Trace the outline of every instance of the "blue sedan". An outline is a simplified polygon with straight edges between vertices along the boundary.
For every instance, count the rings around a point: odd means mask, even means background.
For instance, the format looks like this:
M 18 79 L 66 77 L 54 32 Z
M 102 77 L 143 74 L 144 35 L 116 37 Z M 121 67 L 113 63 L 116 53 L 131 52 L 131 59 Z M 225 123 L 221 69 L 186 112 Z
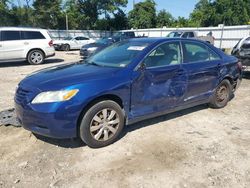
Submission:
M 72 64 L 57 66 L 42 70 L 26 77 L 18 86 L 15 96 L 15 102 L 17 117 L 24 128 L 40 135 L 57 138 L 70 138 L 79 137 L 89 146 L 95 148 L 106 146 L 116 141 L 125 126 L 139 121 L 202 104 L 208 103 L 212 108 L 221 108 L 226 106 L 241 81 L 242 70 L 241 63 L 234 57 L 226 55 L 222 51 L 207 43 L 198 40 L 170 38 L 143 38 L 128 40 L 113 44 L 86 60 Z

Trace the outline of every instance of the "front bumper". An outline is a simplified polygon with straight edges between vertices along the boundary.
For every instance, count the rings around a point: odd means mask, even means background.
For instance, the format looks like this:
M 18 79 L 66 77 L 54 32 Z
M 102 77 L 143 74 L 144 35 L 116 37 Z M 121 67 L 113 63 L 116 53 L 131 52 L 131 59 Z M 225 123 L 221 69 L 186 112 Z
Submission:
M 92 51 L 85 49 L 81 49 L 80 52 L 80 56 L 83 58 L 87 58 L 94 54 L 96 51 L 97 50 Z
M 62 44 L 53 44 L 53 45 L 56 51 L 57 50 L 61 50 L 62 48 Z
M 17 119 L 20 123 L 25 129 L 37 134 L 49 137 L 56 138 L 72 138 L 77 137 L 77 122 L 80 115 L 80 106 L 69 104 L 66 102 L 58 103 L 36 104 L 32 104 L 27 98 L 31 97 L 28 92 L 22 92 L 18 87 L 15 97 L 15 106 Z

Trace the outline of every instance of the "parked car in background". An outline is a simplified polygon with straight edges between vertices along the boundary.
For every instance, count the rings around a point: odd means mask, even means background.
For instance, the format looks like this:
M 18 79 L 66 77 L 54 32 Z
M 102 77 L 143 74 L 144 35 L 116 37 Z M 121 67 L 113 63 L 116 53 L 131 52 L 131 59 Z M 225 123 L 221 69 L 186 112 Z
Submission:
M 134 32 L 132 31 L 121 31 L 116 33 L 111 37 L 114 42 L 118 42 L 124 40 L 132 38 L 136 38 L 136 36 Z
M 213 37 L 211 32 L 208 33 L 207 36 L 198 36 L 196 32 L 194 31 L 185 31 L 177 30 L 179 31 L 174 31 L 169 33 L 167 36 L 167 37 L 172 38 L 184 38 L 199 39 L 209 43 L 213 45 L 214 45 L 214 42 L 215 38 Z
M 244 66 L 249 68 L 250 66 L 250 37 L 246 37 L 240 40 L 239 41 L 234 47 L 231 53 L 233 55 L 240 59 L 243 65 Z
M 55 55 L 55 51 L 53 46 L 53 42 L 47 30 L 41 29 L 30 28 L 12 27 L 0 27 L 0 62 L 7 62 L 20 61 L 27 60 L 30 64 L 37 65 L 43 63 L 44 59 Z
M 80 55 L 82 58 L 86 58 L 98 52 L 114 43 L 113 39 L 111 38 L 103 38 L 96 41 L 96 42 L 84 45 L 82 47 L 80 51 Z
M 73 37 L 67 37 L 62 40 L 55 40 L 54 42 L 54 46 L 56 50 L 61 50 L 65 51 L 74 50 L 79 50 L 83 45 L 95 42 L 95 40 L 87 37 L 80 36 L 77 36 Z
M 102 147 L 110 144 L 118 139 L 125 125 L 202 104 L 208 103 L 215 108 L 225 107 L 240 84 L 242 74 L 241 65 L 235 57 L 226 55 L 222 51 L 207 43 L 198 40 L 171 38 L 142 38 L 126 40 L 116 43 L 85 60 L 74 64 L 61 65 L 43 70 L 27 77 L 19 83 L 15 96 L 15 106 L 17 118 L 24 128 L 38 134 L 51 137 L 62 138 L 70 138 L 79 136 L 89 147 Z

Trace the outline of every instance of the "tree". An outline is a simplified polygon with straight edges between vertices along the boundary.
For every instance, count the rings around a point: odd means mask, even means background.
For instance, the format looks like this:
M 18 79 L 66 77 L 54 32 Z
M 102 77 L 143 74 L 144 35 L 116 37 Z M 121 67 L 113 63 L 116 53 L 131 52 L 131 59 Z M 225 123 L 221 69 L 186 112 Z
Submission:
M 156 21 L 157 20 L 156 26 L 159 27 L 163 28 L 162 27 L 164 26 L 169 27 L 173 25 L 174 21 L 174 19 L 172 15 L 164 9 L 162 10 L 158 13 L 157 17 Z
M 11 14 L 9 12 L 8 4 L 8 0 L 0 0 L 0 19 L 1 17 L 0 22 L 0 26 L 8 26 L 12 25 L 11 22 L 11 18 L 10 20 Z
M 34 17 L 36 21 L 34 24 L 38 27 L 42 27 L 52 29 L 62 29 L 63 27 L 61 23 L 63 23 L 63 19 L 64 17 L 62 12 L 61 3 L 62 3 L 61 0 L 35 0 L 33 4 L 34 10 Z
M 203 27 L 212 26 L 216 26 L 219 24 L 224 23 L 227 25 L 241 25 L 246 24 L 249 22 L 250 18 L 250 1 L 248 0 L 239 0 L 235 1 L 229 0 L 200 0 L 196 5 L 194 11 L 191 13 L 190 18 L 191 25 L 196 26 L 205 26 Z
M 144 28 L 152 28 L 156 26 L 156 3 L 152 0 L 146 0 L 146 1 L 135 4 L 135 6 L 133 10 L 129 12 L 129 17 L 128 15 L 129 23 L 130 27 L 135 28 L 141 29 Z

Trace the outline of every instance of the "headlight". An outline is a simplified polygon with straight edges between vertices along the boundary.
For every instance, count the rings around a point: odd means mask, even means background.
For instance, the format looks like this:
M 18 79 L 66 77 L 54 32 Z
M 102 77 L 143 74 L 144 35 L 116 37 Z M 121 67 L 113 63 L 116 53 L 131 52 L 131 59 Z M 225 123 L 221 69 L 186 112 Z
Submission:
M 77 89 L 73 89 L 75 90 L 69 90 L 53 91 L 43 92 L 39 94 L 33 99 L 32 104 L 45 103 L 60 102 L 69 100 L 75 96 L 77 94 L 79 90 Z
M 94 51 L 98 48 L 96 47 L 92 47 L 88 48 L 88 51 Z

